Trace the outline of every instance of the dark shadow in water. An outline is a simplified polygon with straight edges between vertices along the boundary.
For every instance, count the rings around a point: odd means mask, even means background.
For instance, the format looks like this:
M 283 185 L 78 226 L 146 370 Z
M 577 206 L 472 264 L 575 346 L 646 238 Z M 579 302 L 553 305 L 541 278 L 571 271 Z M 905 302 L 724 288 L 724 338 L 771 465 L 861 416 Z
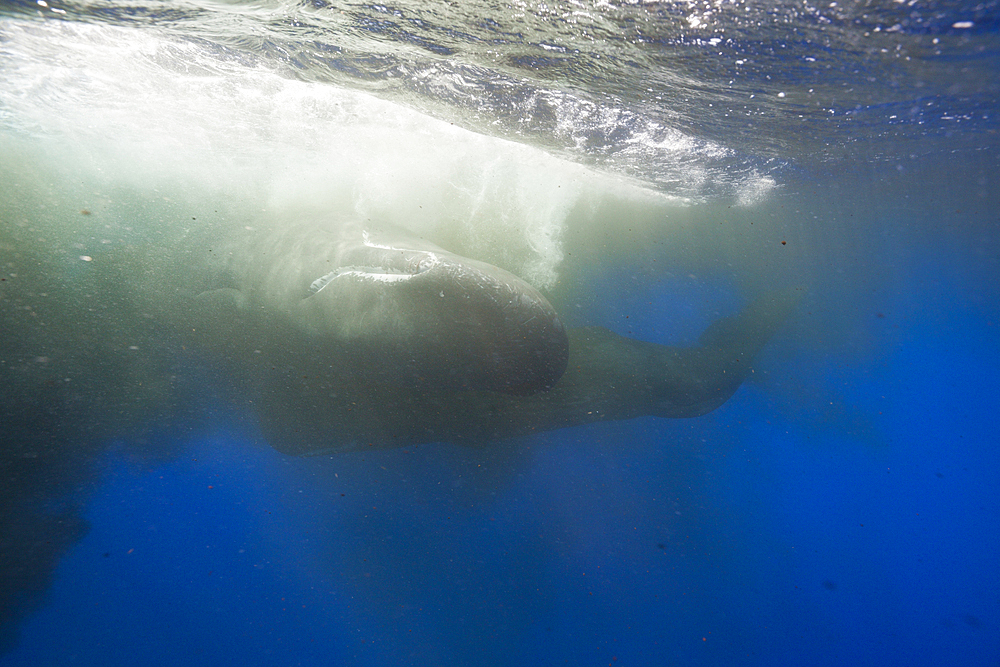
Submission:
M 119 437 L 130 457 L 162 459 L 171 457 L 172 440 L 152 435 L 171 431 L 170 423 L 196 424 L 190 411 L 183 418 L 175 363 L 185 363 L 184 355 L 168 347 L 152 328 L 143 329 L 116 316 L 116 303 L 97 298 L 97 291 L 82 278 L 78 285 L 64 285 L 56 259 L 43 251 L 21 250 L 0 236 L 5 262 L 0 291 L 0 502 L 0 652 L 8 650 L 16 639 L 17 623 L 41 605 L 60 557 L 88 532 L 82 510 L 89 492 L 101 478 L 96 459 Z

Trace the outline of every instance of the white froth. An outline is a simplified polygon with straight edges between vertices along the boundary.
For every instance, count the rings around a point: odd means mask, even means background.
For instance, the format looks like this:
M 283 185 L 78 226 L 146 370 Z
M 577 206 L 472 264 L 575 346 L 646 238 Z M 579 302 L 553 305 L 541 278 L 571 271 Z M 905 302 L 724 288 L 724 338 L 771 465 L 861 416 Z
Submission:
M 567 235 L 582 233 L 571 227 L 597 209 L 604 198 L 658 198 L 669 205 L 671 200 L 623 177 L 600 173 L 528 145 L 478 134 L 366 93 L 331 85 L 290 80 L 264 68 L 219 55 L 198 44 L 150 36 L 151 32 L 96 25 L 4 22 L 0 47 L 6 63 L 0 71 L 2 133 L 25 135 L 49 153 L 66 181 L 85 183 L 124 222 L 137 226 L 149 236 L 208 224 L 233 235 L 248 225 L 258 228 L 296 223 L 307 216 L 335 226 L 342 220 L 364 220 L 403 227 L 457 253 L 503 267 L 539 287 L 550 288 L 558 281 Z M 653 148 L 661 153 L 687 150 L 683 137 L 661 138 Z M 143 204 L 124 202 L 116 193 L 128 188 Z M 374 273 L 378 280 L 399 280 L 395 273 Z M 162 215 L 151 215 L 148 202 L 159 202 Z M 193 210 L 188 217 L 175 216 L 175 209 Z M 591 220 L 579 229 L 596 229 Z M 609 222 L 629 226 L 630 220 Z

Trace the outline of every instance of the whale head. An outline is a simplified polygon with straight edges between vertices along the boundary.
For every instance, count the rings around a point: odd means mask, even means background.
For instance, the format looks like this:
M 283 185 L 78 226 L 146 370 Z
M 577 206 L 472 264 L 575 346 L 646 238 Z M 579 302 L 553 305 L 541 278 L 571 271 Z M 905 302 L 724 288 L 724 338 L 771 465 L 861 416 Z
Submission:
M 312 281 L 307 295 L 294 308 L 291 316 L 297 328 L 307 333 L 313 341 L 348 351 L 374 381 L 424 386 L 430 389 L 462 389 L 494 391 L 522 395 L 550 389 L 564 373 L 568 359 L 568 341 L 565 329 L 549 301 L 528 283 L 503 269 L 443 251 L 413 250 L 367 244 L 367 249 L 347 264 Z

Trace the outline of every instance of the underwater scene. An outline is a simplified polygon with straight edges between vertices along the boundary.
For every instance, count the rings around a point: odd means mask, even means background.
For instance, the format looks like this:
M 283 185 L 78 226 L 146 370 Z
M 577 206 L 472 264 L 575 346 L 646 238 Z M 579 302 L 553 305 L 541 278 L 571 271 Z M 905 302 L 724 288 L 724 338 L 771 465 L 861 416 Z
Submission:
M 1000 661 L 1000 333 L 1000 1 L 621 0 L 336 2 L 324 0 L 3 0 L 0 4 L 0 666 L 79 665 L 529 666 L 534 665 L 997 665 Z

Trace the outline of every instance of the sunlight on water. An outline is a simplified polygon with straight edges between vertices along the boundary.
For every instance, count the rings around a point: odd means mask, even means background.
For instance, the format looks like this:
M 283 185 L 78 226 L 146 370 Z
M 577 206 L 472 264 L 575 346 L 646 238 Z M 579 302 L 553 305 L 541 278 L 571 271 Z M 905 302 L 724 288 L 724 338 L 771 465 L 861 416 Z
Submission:
M 159 40 L 129 29 L 57 24 L 53 33 L 37 26 L 10 28 L 5 48 L 16 64 L 4 70 L 4 86 L 15 93 L 5 99 L 4 114 L 16 119 L 23 151 L 42 152 L 63 171 L 65 181 L 105 190 L 86 193 L 80 207 L 93 206 L 95 224 L 110 217 L 124 226 L 129 204 L 119 199 L 126 184 L 139 196 L 179 203 L 179 198 L 198 198 L 200 210 L 217 198 L 239 218 L 229 222 L 239 228 L 321 215 L 335 221 L 358 217 L 401 226 L 511 270 L 544 288 L 557 281 L 564 237 L 575 232 L 569 218 L 591 219 L 590 211 L 608 199 L 658 200 L 668 207 L 679 200 L 614 175 L 602 174 L 523 144 L 477 134 L 363 92 L 289 80 L 262 68 L 221 60 L 196 44 Z M 136 234 L 177 234 L 154 218 L 127 222 Z M 766 177 L 743 186 L 761 196 Z M 84 202 L 103 196 L 106 208 Z M 184 229 L 200 226 L 188 219 Z

